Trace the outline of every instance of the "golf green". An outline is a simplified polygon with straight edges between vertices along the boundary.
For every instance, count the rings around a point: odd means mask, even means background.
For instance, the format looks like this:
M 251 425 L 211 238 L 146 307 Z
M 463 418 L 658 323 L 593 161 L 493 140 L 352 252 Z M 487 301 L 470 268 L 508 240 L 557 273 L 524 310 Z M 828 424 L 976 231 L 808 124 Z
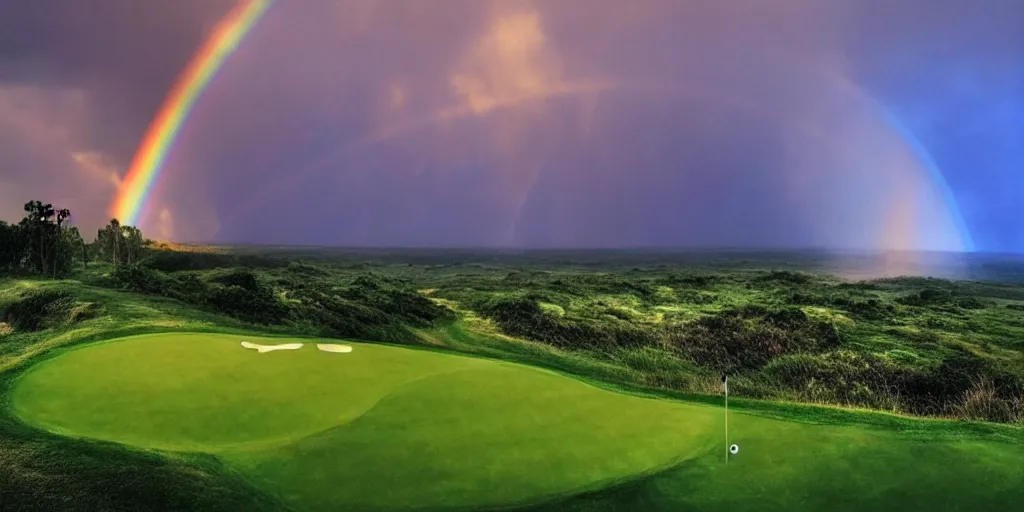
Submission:
M 1011 439 L 934 439 L 922 433 L 900 433 L 877 428 L 806 424 L 735 413 L 730 414 L 730 435 L 742 451 L 725 464 L 722 408 L 620 394 L 533 367 L 420 350 L 356 343 L 351 353 L 325 353 L 311 344 L 297 350 L 260 353 L 240 347 L 242 339 L 267 345 L 296 341 L 207 334 L 166 334 L 135 337 L 85 346 L 37 364 L 21 376 L 11 392 L 10 406 L 22 420 L 60 434 L 116 441 L 145 448 L 210 453 L 295 510 L 389 510 L 498 507 L 535 504 L 555 510 L 1010 510 L 1024 502 L 1024 443 Z
M 591 488 L 671 465 L 711 448 L 717 417 L 681 403 L 633 397 L 604 390 L 552 373 L 521 365 L 388 346 L 352 343 L 354 351 L 342 354 L 320 352 L 313 344 L 298 350 L 260 353 L 240 347 L 242 339 L 268 345 L 295 341 L 205 334 L 167 334 L 136 337 L 82 347 L 36 365 L 21 377 L 11 393 L 11 408 L 25 421 L 61 434 L 109 440 L 147 448 L 207 452 L 215 455 L 288 504 L 300 509 L 442 507 L 474 507 L 525 502 Z

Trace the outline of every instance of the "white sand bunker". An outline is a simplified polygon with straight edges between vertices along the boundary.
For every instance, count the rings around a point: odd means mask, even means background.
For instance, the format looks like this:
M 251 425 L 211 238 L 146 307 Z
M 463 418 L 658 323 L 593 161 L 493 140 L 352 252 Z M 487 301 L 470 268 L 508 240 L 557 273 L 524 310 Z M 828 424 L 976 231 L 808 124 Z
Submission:
M 256 350 L 260 353 L 270 352 L 278 350 L 294 350 L 302 348 L 303 344 L 299 343 L 295 343 L 272 345 L 264 345 L 256 344 L 244 341 L 240 343 L 243 348 Z
M 353 348 L 347 345 L 333 344 L 317 344 L 317 348 L 322 351 L 326 352 L 339 353 L 347 353 L 352 352 Z

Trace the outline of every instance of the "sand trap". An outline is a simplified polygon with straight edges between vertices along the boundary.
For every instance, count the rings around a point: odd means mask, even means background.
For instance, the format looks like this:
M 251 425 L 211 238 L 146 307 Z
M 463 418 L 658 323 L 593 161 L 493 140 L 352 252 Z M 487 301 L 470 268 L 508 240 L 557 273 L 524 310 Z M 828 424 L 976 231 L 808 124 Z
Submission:
M 279 350 L 294 350 L 302 348 L 303 344 L 299 343 L 294 343 L 274 345 L 260 345 L 244 341 L 240 343 L 243 348 L 256 350 L 260 353 L 269 352 Z
M 336 353 L 347 353 L 352 352 L 353 348 L 347 345 L 333 344 L 317 344 L 317 348 L 322 351 Z

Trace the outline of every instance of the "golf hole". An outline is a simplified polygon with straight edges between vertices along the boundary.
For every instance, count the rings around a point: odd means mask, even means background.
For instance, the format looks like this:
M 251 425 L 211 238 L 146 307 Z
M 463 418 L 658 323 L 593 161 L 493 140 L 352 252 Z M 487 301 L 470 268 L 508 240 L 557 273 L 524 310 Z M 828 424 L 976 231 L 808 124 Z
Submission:
M 734 455 L 738 453 L 739 449 L 738 445 L 736 444 L 732 444 L 729 449 L 729 452 Z

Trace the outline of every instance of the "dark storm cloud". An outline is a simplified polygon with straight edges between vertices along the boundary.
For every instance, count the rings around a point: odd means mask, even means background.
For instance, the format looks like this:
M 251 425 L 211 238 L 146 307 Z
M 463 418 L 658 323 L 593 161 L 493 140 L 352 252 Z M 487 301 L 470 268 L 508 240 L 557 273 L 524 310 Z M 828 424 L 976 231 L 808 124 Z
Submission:
M 80 224 L 90 230 L 108 218 L 107 208 L 117 187 L 112 182 L 124 172 L 147 125 L 179 71 L 209 29 L 233 3 L 219 0 L 186 0 L 174 2 L 139 2 L 131 0 L 34 0 L 30 2 L 7 2 L 0 10 L 0 110 L 2 116 L 0 154 L 3 170 L 0 179 L 7 195 L 22 201 L 37 197 L 72 207 Z M 4 219 L 17 215 L 20 206 L 4 205 Z
M 1024 225 L 1008 191 L 1024 186 L 1012 163 L 1021 161 L 1022 4 L 1018 2 L 840 1 L 717 2 L 569 0 L 555 2 L 450 0 L 354 0 L 323 2 L 278 1 L 204 93 L 168 163 L 144 225 L 154 231 L 173 223 L 174 237 L 245 241 L 377 245 L 805 245 L 923 248 L 958 247 L 951 216 L 905 144 L 870 110 L 875 97 L 920 137 L 946 175 L 982 248 L 1024 250 Z M 221 1 L 45 0 L 19 5 L 0 19 L 0 83 L 80 95 L 87 106 L 74 119 L 56 120 L 73 126 L 61 146 L 96 168 L 123 170 L 164 94 L 209 29 L 234 3 Z M 92 192 L 110 198 L 109 184 Z

